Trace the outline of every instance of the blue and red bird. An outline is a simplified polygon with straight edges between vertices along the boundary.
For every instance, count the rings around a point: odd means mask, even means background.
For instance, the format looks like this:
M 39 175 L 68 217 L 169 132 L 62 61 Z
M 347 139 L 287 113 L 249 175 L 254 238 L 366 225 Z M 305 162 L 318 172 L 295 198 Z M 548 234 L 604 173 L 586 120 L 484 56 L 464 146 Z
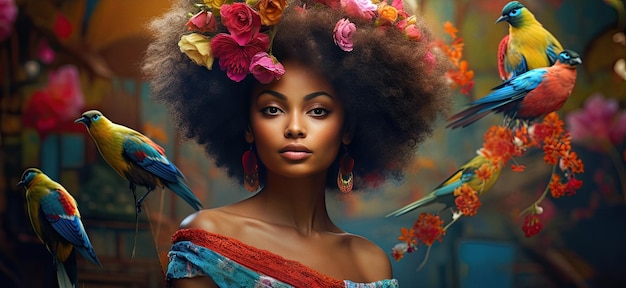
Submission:
M 509 22 L 509 34 L 504 37 L 499 44 L 498 55 L 498 70 L 502 80 L 507 80 L 515 76 L 520 75 L 528 71 L 533 69 L 552 66 L 556 61 L 559 53 L 564 49 L 557 39 L 547 30 L 543 26 L 528 9 L 518 1 L 511 1 L 503 7 L 501 16 L 497 19 L 496 23 L 504 21 Z
M 502 113 L 505 117 L 505 123 L 513 124 L 512 120 L 531 121 L 536 118 L 544 116 L 561 108 L 569 97 L 574 87 L 576 79 L 576 67 L 583 62 L 578 53 L 566 49 L 560 53 L 556 63 L 550 67 L 534 69 L 512 78 L 493 88 L 494 91 L 482 98 L 468 104 L 470 107 L 448 118 L 448 124 L 446 128 L 453 128 L 465 127 L 491 113 Z
M 23 173 L 17 187 L 25 186 L 28 213 L 34 232 L 53 256 L 59 287 L 76 287 L 77 281 L 77 274 L 76 251 L 88 260 L 102 267 L 83 225 L 76 201 L 64 187 L 51 179 L 40 170 L 36 168 L 28 168 Z
M 75 120 L 76 123 L 83 123 L 94 141 L 102 157 L 117 173 L 129 182 L 134 197 L 138 215 L 141 211 L 141 205 L 146 196 L 157 187 L 167 187 L 196 210 L 200 210 L 203 206 L 199 200 L 185 183 L 185 178 L 179 169 L 166 157 L 164 149 L 146 136 L 130 128 L 114 123 L 108 119 L 99 111 L 93 110 L 83 113 L 81 118 Z M 147 187 L 147 192 L 137 200 L 136 185 Z

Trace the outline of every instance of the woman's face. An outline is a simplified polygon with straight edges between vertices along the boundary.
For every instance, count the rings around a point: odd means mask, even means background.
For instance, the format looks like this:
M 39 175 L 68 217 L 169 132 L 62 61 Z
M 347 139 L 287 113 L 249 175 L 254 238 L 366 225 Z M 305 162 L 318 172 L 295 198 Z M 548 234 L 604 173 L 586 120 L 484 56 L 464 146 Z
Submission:
M 309 70 L 301 64 L 293 62 L 284 63 L 286 73 L 279 80 L 256 89 L 252 96 L 251 107 L 251 129 L 246 136 L 248 142 L 254 142 L 260 159 L 270 173 L 292 178 L 304 177 L 326 172 L 335 159 L 342 142 L 344 114 L 343 106 L 331 86 L 324 77 Z

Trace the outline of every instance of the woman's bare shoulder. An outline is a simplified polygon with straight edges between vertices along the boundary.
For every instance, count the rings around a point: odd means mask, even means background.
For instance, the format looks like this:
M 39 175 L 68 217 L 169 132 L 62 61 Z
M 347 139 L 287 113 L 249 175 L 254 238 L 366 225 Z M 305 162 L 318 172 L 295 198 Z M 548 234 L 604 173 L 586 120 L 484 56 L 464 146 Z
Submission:
M 222 208 L 215 208 L 211 209 L 205 209 L 194 212 L 181 221 L 180 228 L 183 229 L 199 229 L 218 234 L 228 235 L 231 228 L 235 223 L 233 223 L 236 219 L 224 212 Z
M 363 274 L 366 275 L 370 282 L 378 281 L 392 278 L 392 269 L 390 259 L 388 256 L 378 245 L 362 236 L 346 233 L 344 237 L 349 241 L 351 254 L 352 254 Z

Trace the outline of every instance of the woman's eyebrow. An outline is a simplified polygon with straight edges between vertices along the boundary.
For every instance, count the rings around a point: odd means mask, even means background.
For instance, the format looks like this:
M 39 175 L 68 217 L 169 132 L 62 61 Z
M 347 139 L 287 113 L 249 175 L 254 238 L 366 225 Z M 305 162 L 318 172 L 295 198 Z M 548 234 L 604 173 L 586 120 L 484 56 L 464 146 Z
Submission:
M 282 100 L 286 100 L 288 98 L 283 94 L 273 90 L 264 90 L 257 94 L 257 98 L 264 94 L 268 94 L 273 96 Z M 315 92 L 305 95 L 304 100 L 310 100 L 316 97 L 325 95 L 331 98 L 334 98 L 329 94 L 328 93 L 321 91 L 317 91 L 319 92 Z

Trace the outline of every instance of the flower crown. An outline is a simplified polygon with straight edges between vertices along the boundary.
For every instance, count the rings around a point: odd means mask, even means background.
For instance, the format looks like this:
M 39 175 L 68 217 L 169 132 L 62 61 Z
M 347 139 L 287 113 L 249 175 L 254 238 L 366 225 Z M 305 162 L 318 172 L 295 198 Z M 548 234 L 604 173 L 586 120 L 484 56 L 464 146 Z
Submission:
M 285 72 L 283 65 L 272 55 L 272 43 L 276 30 L 276 26 L 280 21 L 287 4 L 287 0 L 248 0 L 241 2 L 230 0 L 203 0 L 202 3 L 195 4 L 195 11 L 190 13 L 190 18 L 186 24 L 191 33 L 183 35 L 178 43 L 179 49 L 198 65 L 206 66 L 211 71 L 215 57 L 219 60 L 219 68 L 226 71 L 228 78 L 239 83 L 250 73 L 261 83 L 265 84 L 281 77 Z M 404 11 L 402 0 L 390 0 L 390 2 L 374 0 L 314 0 L 314 4 L 344 11 L 347 17 L 339 19 L 332 31 L 334 42 L 342 50 L 348 52 L 353 50 L 353 36 L 357 28 L 348 18 L 354 18 L 368 21 L 377 26 L 392 26 L 403 31 L 409 40 L 419 41 L 421 37 L 415 15 L 410 15 Z M 298 10 L 305 13 L 305 6 Z

